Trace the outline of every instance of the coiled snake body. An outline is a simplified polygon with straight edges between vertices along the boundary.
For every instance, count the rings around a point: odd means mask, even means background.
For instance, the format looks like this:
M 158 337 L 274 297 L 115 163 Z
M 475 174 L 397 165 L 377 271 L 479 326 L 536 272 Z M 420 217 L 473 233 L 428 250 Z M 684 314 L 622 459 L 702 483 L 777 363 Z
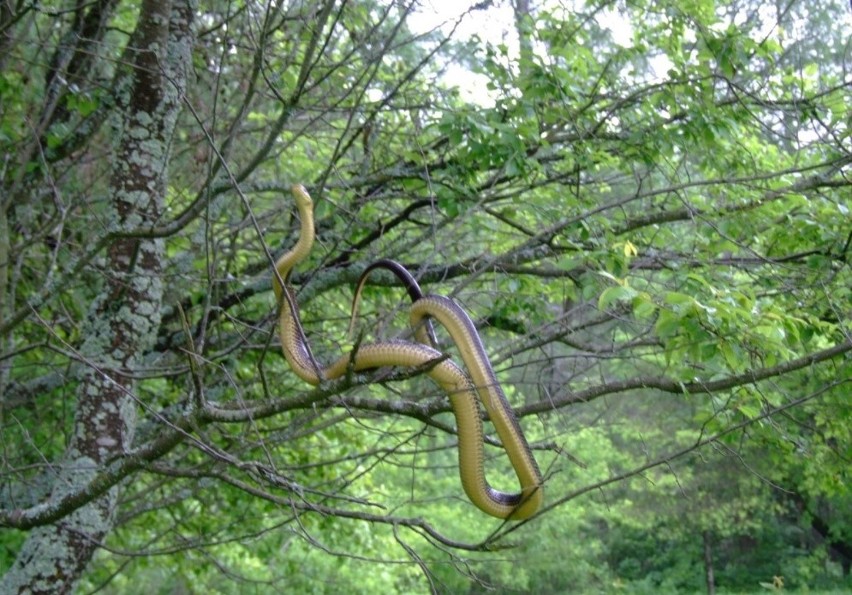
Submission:
M 458 428 L 460 478 L 464 491 L 473 503 L 484 512 L 497 518 L 522 519 L 532 516 L 543 502 L 542 477 L 535 460 L 510 406 L 497 381 L 475 327 L 465 312 L 450 299 L 439 296 L 419 296 L 419 287 L 415 292 L 409 284 L 409 294 L 414 301 L 410 313 L 411 322 L 418 330 L 415 335 L 420 343 L 399 340 L 383 341 L 358 346 L 354 354 L 345 354 L 328 366 L 322 366 L 312 354 L 301 324 L 295 294 L 285 282 L 291 270 L 309 254 L 314 240 L 313 203 L 304 187 L 295 185 L 292 191 L 301 220 L 300 236 L 294 248 L 280 257 L 276 263 L 273 287 L 279 303 L 279 329 L 284 356 L 297 376 L 313 385 L 344 376 L 350 367 L 356 371 L 388 366 L 422 368 L 449 396 Z M 506 450 L 521 485 L 521 493 L 508 493 L 496 490 L 488 484 L 484 473 L 483 429 L 476 401 L 478 394 Z M 438 350 L 424 343 L 435 341 L 430 329 L 420 323 L 430 316 L 445 327 L 458 348 L 471 377 Z M 354 307 L 368 270 L 359 282 Z

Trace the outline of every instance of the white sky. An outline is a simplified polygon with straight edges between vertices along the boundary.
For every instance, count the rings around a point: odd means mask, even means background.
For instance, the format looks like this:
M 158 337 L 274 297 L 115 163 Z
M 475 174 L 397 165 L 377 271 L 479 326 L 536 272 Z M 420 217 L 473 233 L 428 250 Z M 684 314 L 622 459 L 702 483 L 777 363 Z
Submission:
M 498 0 L 486 9 L 474 11 L 464 17 L 454 35 L 454 39 L 465 40 L 478 36 L 484 43 L 496 45 L 503 43 L 508 47 L 511 56 L 519 50 L 515 31 L 513 11 L 508 0 Z M 439 27 L 448 35 L 458 18 L 478 2 L 474 0 L 423 0 L 420 8 L 409 21 L 409 26 L 414 33 L 424 33 Z M 459 64 L 452 64 L 447 67 L 444 78 L 447 85 L 458 88 L 463 99 L 485 105 L 493 102 L 486 88 L 486 77 L 472 73 Z M 600 23 L 611 31 L 615 40 L 632 39 L 632 31 L 629 21 L 615 11 L 603 11 L 600 16 Z M 565 2 L 560 3 L 564 10 Z M 581 4 L 583 0 L 574 0 Z M 660 72 L 666 72 L 667 66 Z
M 455 39 L 464 40 L 477 36 L 485 43 L 496 45 L 503 43 L 508 47 L 511 56 L 517 54 L 518 46 L 510 0 L 493 0 L 491 6 L 482 10 L 476 10 L 464 17 L 455 33 Z M 458 18 L 476 4 L 478 0 L 421 0 L 419 9 L 409 21 L 409 25 L 414 33 L 422 33 L 439 27 L 448 34 Z M 459 64 L 449 64 L 444 77 L 445 83 L 449 86 L 458 88 L 464 99 L 484 105 L 494 102 L 486 90 L 486 77 L 472 73 Z M 609 29 L 615 42 L 624 45 L 630 44 L 633 37 L 631 23 L 615 10 L 602 10 L 597 16 L 598 24 Z M 763 11 L 771 11 L 771 7 L 761 9 L 765 26 L 751 33 L 758 40 L 770 35 L 795 35 L 795 31 L 781 31 L 775 26 L 774 15 Z M 570 10 L 575 6 L 582 6 L 585 0 L 533 0 L 536 7 L 549 6 L 554 14 Z M 659 55 L 651 59 L 652 78 L 664 78 L 672 64 L 665 55 Z M 843 10 L 844 17 L 838 25 L 847 30 L 852 22 L 852 11 Z M 718 23 L 719 27 L 727 27 L 726 23 Z M 842 0 L 845 7 L 848 0 Z

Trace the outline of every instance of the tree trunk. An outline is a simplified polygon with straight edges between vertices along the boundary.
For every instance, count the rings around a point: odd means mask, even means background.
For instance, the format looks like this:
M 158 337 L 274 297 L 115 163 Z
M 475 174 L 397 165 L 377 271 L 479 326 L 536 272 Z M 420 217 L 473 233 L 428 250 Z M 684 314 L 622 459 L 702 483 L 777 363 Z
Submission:
M 514 0 L 513 5 L 515 26 L 518 37 L 520 61 L 520 65 L 521 69 L 529 68 L 533 60 L 533 45 L 531 36 L 533 23 L 532 22 L 530 0 Z
M 191 27 L 195 4 L 189 0 L 145 0 L 125 57 L 131 68 L 116 85 L 116 97 L 123 107 L 109 189 L 110 209 L 104 225 L 115 236 L 107 249 L 103 290 L 87 317 L 83 343 L 79 351 L 84 361 L 78 373 L 74 433 L 61 465 L 57 465 L 49 502 L 83 489 L 101 466 L 128 448 L 134 435 L 137 401 L 134 392 L 133 373 L 156 337 L 163 292 L 161 269 L 163 254 L 163 240 L 130 231 L 146 231 L 161 222 L 167 178 L 168 149 L 186 84 L 192 38 Z M 32 529 L 12 568 L 3 577 L 0 586 L 1 593 L 70 593 L 100 544 L 112 529 L 118 488 L 113 488 L 104 495 L 68 512 L 60 521 Z
M 703 539 L 704 558 L 705 568 L 705 577 L 708 595 L 715 595 L 715 583 L 710 535 L 709 531 L 705 530 L 702 535 Z

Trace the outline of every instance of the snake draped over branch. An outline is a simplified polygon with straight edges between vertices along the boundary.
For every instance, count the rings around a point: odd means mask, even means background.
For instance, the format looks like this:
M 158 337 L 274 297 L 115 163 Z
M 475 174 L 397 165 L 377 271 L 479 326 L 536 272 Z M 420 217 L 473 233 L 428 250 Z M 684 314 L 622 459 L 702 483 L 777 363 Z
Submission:
M 451 299 L 443 296 L 423 295 L 413 278 L 401 265 L 387 260 L 378 261 L 366 269 L 359 280 L 353 302 L 353 320 L 362 288 L 369 273 L 376 268 L 388 268 L 404 282 L 411 298 L 410 319 L 417 341 L 390 340 L 358 345 L 353 353 L 343 355 L 330 365 L 324 367 L 312 354 L 300 320 L 295 293 L 286 282 L 292 269 L 309 255 L 314 239 L 313 200 L 302 185 L 294 185 L 292 191 L 301 221 L 300 234 L 296 245 L 276 261 L 273 286 L 279 307 L 279 330 L 283 354 L 297 377 L 313 385 L 343 377 L 350 368 L 356 371 L 385 367 L 421 368 L 448 395 L 458 428 L 459 469 L 462 486 L 472 503 L 485 513 L 498 518 L 516 520 L 530 518 L 543 503 L 543 478 L 531 450 L 493 370 L 477 330 L 465 311 Z M 485 477 L 483 444 L 484 434 L 477 401 L 479 397 L 504 447 L 521 486 L 521 491 L 516 493 L 498 491 L 490 486 Z M 429 319 L 433 319 L 445 328 L 456 346 L 469 375 L 437 349 Z

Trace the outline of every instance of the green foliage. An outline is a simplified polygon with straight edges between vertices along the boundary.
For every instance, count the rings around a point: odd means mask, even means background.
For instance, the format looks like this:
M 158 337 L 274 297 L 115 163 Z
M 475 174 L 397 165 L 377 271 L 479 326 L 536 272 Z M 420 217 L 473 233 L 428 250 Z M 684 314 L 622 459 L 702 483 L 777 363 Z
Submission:
M 107 205 L 123 181 L 111 164 L 126 98 L 122 75 L 136 35 L 138 5 L 120 2 L 91 41 L 72 29 L 91 6 L 50 10 L 37 6 L 0 25 L 0 135 L 4 241 L 13 257 L 1 267 L 9 288 L 0 298 L 0 415 L 3 462 L 0 509 L 27 511 L 47 499 L 75 429 L 81 368 L 131 377 L 138 419 L 132 448 L 142 462 L 120 481 L 114 529 L 84 575 L 79 591 L 220 593 L 701 592 L 711 564 L 718 592 L 848 590 L 852 530 L 850 388 L 850 139 L 848 37 L 838 4 L 796 1 L 780 9 L 755 3 L 700 0 L 637 1 L 626 4 L 535 4 L 500 41 L 447 29 L 417 32 L 419 15 L 394 2 L 207 3 L 197 15 L 192 76 L 163 177 L 163 210 L 155 228 L 134 229 L 133 238 L 155 236 L 164 243 L 162 320 L 154 347 L 128 370 L 110 369 L 111 352 L 85 353 L 87 320 L 114 278 L 132 288 L 139 254 L 129 255 L 126 270 L 107 270 L 104 257 L 118 237 Z M 328 363 L 365 341 L 409 336 L 404 291 L 379 274 L 364 290 L 356 337 L 346 336 L 352 285 L 368 262 L 389 256 L 407 265 L 427 292 L 451 295 L 469 311 L 546 477 L 546 511 L 525 525 L 484 517 L 463 495 L 458 476 L 455 424 L 445 395 L 424 377 L 370 372 L 310 392 L 279 355 L 270 272 L 275 258 L 294 244 L 300 227 L 287 188 L 305 182 L 316 201 L 317 245 L 291 278 L 316 360 Z M 502 448 L 490 442 L 485 446 L 487 479 L 496 489 L 514 491 L 516 480 Z M 0 541 L 0 571 L 12 567 L 26 533 L 4 528 Z M 482 84 L 458 91 L 444 75 L 458 68 Z M 147 459 L 143 453 L 174 431 L 177 445 Z M 458 352 L 438 328 L 443 350 L 457 360 Z M 490 11 L 483 4 L 464 19 L 476 23 Z M 48 85 L 59 62 L 66 85 Z

